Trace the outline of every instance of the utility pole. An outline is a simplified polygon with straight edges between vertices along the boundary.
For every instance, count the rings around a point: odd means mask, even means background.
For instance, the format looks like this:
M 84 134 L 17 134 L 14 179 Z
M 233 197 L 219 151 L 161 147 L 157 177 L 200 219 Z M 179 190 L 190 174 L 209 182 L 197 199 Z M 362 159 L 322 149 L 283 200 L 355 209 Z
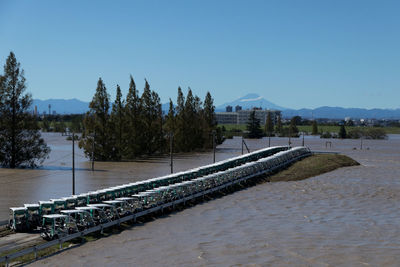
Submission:
M 289 136 L 288 145 L 291 146 L 291 125 L 289 125 Z
M 244 152 L 244 145 L 243 134 L 242 136 L 242 140 L 241 144 L 242 148 L 241 146 L 242 154 L 243 156 Z
M 75 144 L 74 146 L 75 141 L 74 132 L 72 134 L 72 195 L 75 195 Z
M 302 134 L 303 133 L 302 145 L 304 148 L 304 136 L 305 132 L 303 130 Z
M 271 134 L 269 131 L 268 142 L 268 147 L 272 146 L 271 145 Z
M 216 149 L 215 134 L 216 134 L 215 130 L 212 131 L 213 141 L 212 139 L 213 143 L 213 163 L 215 163 Z
M 173 134 L 171 131 L 170 136 L 170 159 L 171 175 L 173 172 Z

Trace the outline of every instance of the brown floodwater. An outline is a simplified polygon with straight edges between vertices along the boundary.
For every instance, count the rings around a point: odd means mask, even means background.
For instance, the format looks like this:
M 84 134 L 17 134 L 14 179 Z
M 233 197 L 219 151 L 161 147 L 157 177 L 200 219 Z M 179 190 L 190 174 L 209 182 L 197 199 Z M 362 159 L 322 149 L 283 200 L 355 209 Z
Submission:
M 69 265 L 80 266 L 107 265 L 114 264 L 122 266 L 202 266 L 206 265 L 229 266 L 243 265 L 250 266 L 338 266 L 397 266 L 400 261 L 400 227 L 398 223 L 400 216 L 400 135 L 391 135 L 388 140 L 363 140 L 363 150 L 360 150 L 360 140 L 332 140 L 332 149 L 325 149 L 325 140 L 313 137 L 306 137 L 305 144 L 315 150 L 334 150 L 350 156 L 360 162 L 361 166 L 344 168 L 302 181 L 267 183 L 246 189 L 169 215 L 122 232 L 118 234 L 89 243 L 37 262 L 32 265 L 64 266 Z M 54 150 L 41 170 L 14 170 L 0 169 L 1 183 L 1 216 L 6 216 L 8 207 L 39 200 L 68 195 L 71 191 L 71 144 L 56 134 L 46 134 L 45 138 Z M 137 162 L 111 163 L 96 163 L 94 172 L 90 171 L 90 165 L 81 152 L 77 151 L 77 191 L 81 192 L 169 173 L 169 158 L 160 158 Z M 212 162 L 212 152 L 176 156 L 175 169 L 181 170 Z M 241 153 L 241 138 L 235 138 L 218 147 L 216 157 L 218 161 Z M 251 150 L 266 146 L 267 140 L 247 140 Z M 271 145 L 287 144 L 287 138 L 271 138 Z M 294 145 L 301 145 L 301 139 L 292 139 Z

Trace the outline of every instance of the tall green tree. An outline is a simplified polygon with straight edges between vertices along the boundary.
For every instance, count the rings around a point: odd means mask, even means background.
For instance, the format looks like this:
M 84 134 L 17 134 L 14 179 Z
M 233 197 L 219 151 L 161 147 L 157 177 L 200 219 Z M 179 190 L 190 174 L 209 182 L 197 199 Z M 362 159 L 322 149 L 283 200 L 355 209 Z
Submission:
M 318 126 L 316 120 L 313 120 L 312 125 L 312 135 L 318 135 Z
M 93 152 L 94 160 L 104 161 L 112 159 L 113 144 L 110 138 L 110 133 L 111 129 L 109 121 L 109 96 L 106 87 L 101 78 L 99 78 L 97 85 L 96 92 L 89 106 L 90 109 L 87 113 L 84 120 L 84 126 L 85 130 L 83 133 L 82 138 L 79 144 L 81 148 L 83 148 L 86 155 L 90 157 Z
M 50 149 L 42 139 L 36 119 L 30 114 L 29 109 L 32 103 L 32 98 L 30 94 L 25 94 L 26 87 L 25 82 L 24 71 L 20 68 L 20 64 L 12 51 L 8 57 L 4 66 L 4 74 L 0 76 L 0 162 L 2 166 L 13 168 L 20 166 L 27 166 L 34 167 L 43 162 L 50 152 Z
M 83 125 L 83 120 L 84 116 L 82 115 L 75 115 L 72 117 L 70 129 L 69 130 L 73 132 L 78 133 L 82 132 Z
M 204 102 L 204 116 L 207 126 L 211 129 L 213 129 L 216 125 L 215 110 L 214 101 L 210 93 L 211 92 L 207 92 Z
M 142 109 L 142 133 L 143 139 L 141 144 L 142 150 L 147 154 L 152 154 L 160 149 L 162 144 L 162 113 L 160 99 L 157 93 L 151 90 L 149 84 L 147 80 L 145 80 L 145 86 L 141 97 Z
M 344 139 L 347 137 L 347 133 L 344 125 L 343 124 L 340 126 L 339 135 L 338 133 L 339 138 Z
M 204 102 L 203 111 L 201 111 L 201 112 L 204 122 L 203 130 L 203 134 L 204 146 L 208 148 L 212 148 L 213 141 L 212 138 L 212 134 L 214 130 L 217 134 L 216 140 L 220 142 L 222 135 L 221 131 L 216 131 L 217 127 L 216 126 L 217 124 L 215 116 L 215 110 L 214 101 L 210 93 L 211 92 L 207 92 Z
M 153 120 L 152 121 L 151 130 L 153 134 L 153 140 L 152 144 L 151 153 L 164 151 L 165 145 L 163 126 L 164 121 L 163 119 L 163 115 L 161 101 L 159 95 L 154 91 L 152 91 L 152 116 Z
M 196 148 L 196 142 L 195 138 L 189 138 L 196 136 L 196 120 L 195 99 L 193 95 L 192 91 L 189 87 L 188 92 L 186 99 L 183 116 L 184 118 L 184 127 L 183 131 L 186 137 L 184 140 L 184 151 L 191 151 L 195 146 Z
M 265 127 L 265 134 L 266 132 L 267 136 L 271 136 L 272 132 L 273 134 L 274 129 L 273 120 L 272 122 L 271 112 L 269 111 L 268 110 L 267 115 Z
M 260 125 L 260 120 L 256 117 L 255 112 L 255 110 L 253 110 L 250 114 L 248 122 L 246 127 L 248 132 L 247 137 L 250 138 L 261 138 L 262 136 L 262 131 Z
M 50 126 L 51 128 L 49 120 L 48 121 L 47 117 L 44 117 L 42 121 L 42 131 L 45 132 L 49 132 L 50 130 Z
M 114 145 L 114 152 L 112 153 L 115 160 L 119 160 L 122 158 L 123 150 L 125 146 L 123 139 L 123 134 L 125 123 L 125 113 L 124 115 L 125 108 L 125 104 L 123 98 L 122 100 L 122 95 L 121 90 L 119 85 L 117 85 L 115 102 L 113 103 L 111 115 L 111 126 L 113 130 L 112 138 Z
M 297 136 L 297 135 L 299 131 L 296 125 L 297 125 L 297 124 L 299 120 L 299 116 L 295 116 L 293 117 L 292 118 L 290 122 L 289 129 L 289 136 L 290 134 L 293 138 L 293 136 Z
M 174 105 L 171 99 L 169 99 L 169 109 L 168 113 L 166 117 L 165 126 L 166 131 L 169 135 L 170 133 L 174 134 L 175 128 L 175 110 Z
M 182 91 L 181 87 L 178 87 L 177 105 L 176 107 L 175 134 L 174 143 L 177 150 L 178 151 L 185 151 L 185 140 L 187 137 L 185 134 L 186 124 L 185 115 L 184 117 L 185 111 L 185 98 Z
M 126 99 L 125 113 L 126 117 L 126 126 L 124 131 L 123 138 L 126 142 L 126 146 L 123 153 L 125 157 L 131 159 L 136 157 L 142 153 L 141 149 L 142 135 L 141 126 L 142 128 L 142 119 L 141 121 L 142 113 L 142 105 L 141 100 L 137 91 L 135 82 L 132 76 L 130 76 L 129 90 Z
M 279 115 L 277 119 L 277 123 L 275 128 L 275 132 L 280 133 L 278 134 L 282 134 L 282 124 L 281 115 Z

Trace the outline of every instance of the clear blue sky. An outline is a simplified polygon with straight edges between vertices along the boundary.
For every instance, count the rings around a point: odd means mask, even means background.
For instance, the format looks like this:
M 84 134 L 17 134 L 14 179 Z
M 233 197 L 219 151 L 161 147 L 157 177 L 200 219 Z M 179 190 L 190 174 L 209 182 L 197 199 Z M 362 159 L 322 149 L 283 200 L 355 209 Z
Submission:
M 148 79 L 152 88 L 158 92 L 163 102 L 167 102 L 170 96 L 175 102 L 179 84 L 185 90 L 189 86 L 203 99 L 207 91 L 211 92 L 217 105 L 233 100 L 250 92 L 259 94 L 279 105 L 291 108 L 312 108 L 325 105 L 333 106 L 373 108 L 400 108 L 400 1 L 233 1 L 8 1 L 0 0 L 0 64 L 3 65 L 10 50 L 14 51 L 26 74 L 29 92 L 38 99 L 59 98 L 76 98 L 86 101 L 91 100 L 99 77 L 103 78 L 112 98 L 117 84 L 127 93 L 130 73 L 134 76 L 139 89 L 143 89 L 144 77 Z

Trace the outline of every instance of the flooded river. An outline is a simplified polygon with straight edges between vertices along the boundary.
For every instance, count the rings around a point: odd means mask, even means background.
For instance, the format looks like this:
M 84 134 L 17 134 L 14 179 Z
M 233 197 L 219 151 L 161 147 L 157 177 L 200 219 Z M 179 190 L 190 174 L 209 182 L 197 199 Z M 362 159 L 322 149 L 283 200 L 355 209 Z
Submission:
M 338 170 L 303 181 L 291 182 L 265 183 L 215 200 L 209 201 L 106 238 L 101 239 L 37 262 L 32 265 L 63 266 L 67 265 L 82 266 L 107 265 L 136 266 L 234 266 L 238 265 L 253 266 L 383 266 L 398 266 L 400 259 L 400 227 L 398 223 L 400 216 L 400 136 L 393 135 L 387 140 L 363 140 L 363 150 L 360 150 L 360 140 L 332 140 L 332 150 L 344 153 L 359 161 L 362 165 Z M 71 193 L 71 143 L 55 134 L 46 134 L 46 138 L 53 149 L 51 156 L 40 170 L 14 170 L 0 169 L 1 183 L 1 217 L 6 217 L 8 207 L 50 198 L 65 196 Z M 90 165 L 81 152 L 77 153 L 77 191 L 81 192 L 170 173 L 168 158 L 154 159 L 140 162 L 110 163 L 96 163 L 94 172 L 90 171 Z M 212 162 L 212 152 L 176 156 L 175 169 L 181 170 Z M 241 153 L 241 139 L 235 138 L 218 147 L 216 158 L 221 160 Z M 315 150 L 325 151 L 326 140 L 306 136 L 305 144 Z M 246 141 L 251 150 L 265 146 L 268 142 L 264 139 Z M 287 144 L 287 138 L 271 138 L 271 145 Z M 301 139 L 292 139 L 294 145 L 301 145 Z

